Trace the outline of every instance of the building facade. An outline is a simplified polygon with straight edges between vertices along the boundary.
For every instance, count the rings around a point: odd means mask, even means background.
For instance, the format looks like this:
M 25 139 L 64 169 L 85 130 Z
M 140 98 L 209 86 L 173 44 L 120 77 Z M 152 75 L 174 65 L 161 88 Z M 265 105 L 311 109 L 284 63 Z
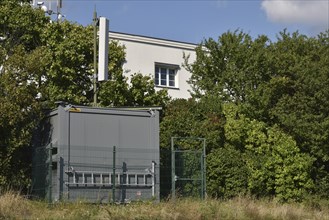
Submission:
M 194 62 L 196 58 L 195 49 L 197 45 L 189 43 L 175 41 L 129 34 L 114 32 L 109 33 L 110 40 L 115 40 L 126 47 L 126 61 L 123 67 L 123 72 L 128 78 L 135 73 L 141 73 L 145 75 L 149 75 L 154 78 L 156 90 L 167 89 L 169 95 L 173 98 L 187 98 L 191 97 L 189 90 L 191 88 L 187 81 L 191 78 L 191 73 L 186 70 L 183 66 L 184 60 L 183 55 L 189 56 L 189 63 Z

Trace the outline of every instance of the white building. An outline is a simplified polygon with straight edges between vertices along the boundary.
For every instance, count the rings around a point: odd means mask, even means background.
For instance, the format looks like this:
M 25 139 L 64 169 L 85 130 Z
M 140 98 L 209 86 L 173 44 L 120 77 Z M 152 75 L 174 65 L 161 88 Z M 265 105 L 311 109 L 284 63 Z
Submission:
M 156 90 L 164 89 L 164 88 L 168 90 L 168 94 L 173 98 L 187 98 L 191 97 L 189 92 L 190 86 L 187 82 L 191 76 L 191 73 L 186 70 L 183 66 L 184 61 L 183 54 L 190 55 L 189 62 L 193 62 L 196 58 L 195 49 L 197 45 L 195 44 L 142 36 L 113 32 L 109 33 L 110 40 L 116 40 L 121 44 L 125 45 L 126 49 L 126 62 L 123 67 L 123 72 L 128 78 L 135 73 L 141 73 L 147 75 L 151 75 L 155 80 Z

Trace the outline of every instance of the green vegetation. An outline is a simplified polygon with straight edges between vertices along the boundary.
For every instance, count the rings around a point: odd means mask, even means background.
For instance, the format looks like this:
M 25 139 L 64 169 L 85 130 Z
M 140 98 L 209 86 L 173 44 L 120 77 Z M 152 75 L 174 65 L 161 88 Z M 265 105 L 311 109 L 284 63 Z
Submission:
M 170 192 L 170 153 L 168 157 L 171 137 L 201 137 L 207 139 L 207 192 L 210 197 L 226 200 L 224 202 L 212 200 L 205 202 L 206 206 L 197 202 L 183 200 L 179 202 L 181 206 L 195 206 L 195 209 L 188 209 L 192 214 L 179 209 L 179 216 L 195 218 L 203 217 L 193 211 L 203 208 L 217 217 L 225 205 L 231 204 L 240 205 L 235 210 L 238 216 L 241 207 L 241 218 L 249 219 L 247 213 L 252 212 L 244 202 L 254 204 L 256 212 L 263 217 L 271 219 L 267 211 L 259 211 L 256 205 L 270 209 L 278 204 L 272 202 L 266 203 L 243 199 L 236 196 L 251 196 L 259 199 L 270 198 L 282 202 L 308 202 L 316 205 L 315 200 L 329 199 L 329 29 L 315 37 L 308 37 L 297 33 L 289 33 L 285 30 L 278 34 L 277 41 L 272 42 L 265 36 L 260 36 L 254 39 L 241 31 L 223 33 L 218 39 L 205 39 L 196 49 L 197 59 L 190 64 L 187 56 L 184 66 L 191 72 L 192 99 L 186 100 L 170 100 L 165 90 L 159 92 L 155 91 L 152 78 L 139 73 L 133 74 L 130 85 L 122 72 L 122 65 L 125 59 L 125 48 L 116 42 L 110 42 L 109 69 L 113 80 L 97 85 L 100 106 L 134 106 L 159 105 L 164 107 L 160 124 L 161 158 L 161 194 L 166 197 Z M 90 105 L 92 101 L 93 49 L 92 26 L 85 27 L 65 21 L 60 23 L 55 22 L 51 23 L 41 10 L 31 8 L 30 4 L 21 4 L 16 0 L 2 0 L 0 6 L 0 188 L 10 185 L 14 189 L 27 190 L 30 185 L 31 147 L 33 133 L 43 116 L 43 109 L 54 108 L 54 101 L 61 100 L 76 104 Z M 154 208 L 155 216 L 159 215 L 156 210 L 165 210 L 177 207 L 169 203 L 148 206 Z M 96 213 L 107 213 L 103 206 L 91 206 Z M 21 200 L 25 208 L 43 204 Z M 289 215 L 298 209 L 298 205 L 289 207 Z M 110 213 L 120 213 L 120 207 L 112 207 Z M 138 204 L 126 206 L 136 210 L 138 216 Z M 304 218 L 304 214 L 297 214 L 289 218 Z M 278 214 L 274 218 L 289 219 Z M 186 144 L 185 149 L 196 148 Z M 205 207 L 217 207 L 211 211 Z M 307 216 L 312 212 L 305 211 Z M 52 209 L 44 212 L 49 214 Z
M 187 199 L 178 200 L 174 203 L 170 201 L 157 203 L 149 202 L 139 202 L 122 205 L 88 204 L 82 201 L 78 201 L 74 203 L 57 203 L 50 206 L 43 202 L 38 202 L 25 199 L 19 195 L 11 193 L 0 194 L 0 219 L 167 219 L 186 219 L 190 220 L 207 219 L 222 219 L 231 220 L 235 219 L 244 220 L 292 220 L 296 219 L 322 220 L 329 219 L 329 208 L 328 203 L 318 202 L 316 207 L 312 204 L 281 204 L 272 200 L 256 200 L 244 197 L 238 197 L 228 200 L 210 200 L 203 201 Z
M 207 138 L 207 194 L 216 198 L 231 198 L 240 194 L 260 197 L 274 197 L 280 201 L 304 201 L 310 194 L 328 199 L 329 151 L 329 98 L 328 94 L 329 82 L 329 30 L 314 37 L 307 37 L 296 32 L 291 34 L 285 30 L 279 34 L 276 42 L 272 42 L 264 35 L 253 40 L 249 35 L 239 31 L 223 33 L 217 40 L 207 39 L 196 48 L 197 59 L 190 64 L 187 56 L 185 66 L 192 74 L 191 80 L 193 100 L 174 100 L 167 106 L 164 118 L 161 123 L 161 148 L 169 147 L 170 136 L 198 137 Z
M 65 101 L 73 104 L 86 105 L 93 103 L 92 77 L 93 73 L 93 29 L 91 25 L 86 27 L 66 21 L 59 23 L 55 22 L 51 23 L 42 10 L 32 8 L 27 0 L 25 4 L 15 0 L 2 0 L 0 4 L 0 124 L 0 188 L 9 185 L 13 188 L 27 190 L 30 185 L 31 163 L 31 146 L 33 132 L 43 117 L 43 110 L 55 107 L 55 101 Z M 115 42 L 110 42 L 109 71 L 113 80 L 98 85 L 99 106 L 144 106 L 156 105 L 161 106 L 168 102 L 169 98 L 165 90 L 159 92 L 155 91 L 151 77 L 137 73 L 132 76 L 132 84 L 128 84 L 127 77 L 123 76 L 122 65 L 125 59 L 124 47 Z

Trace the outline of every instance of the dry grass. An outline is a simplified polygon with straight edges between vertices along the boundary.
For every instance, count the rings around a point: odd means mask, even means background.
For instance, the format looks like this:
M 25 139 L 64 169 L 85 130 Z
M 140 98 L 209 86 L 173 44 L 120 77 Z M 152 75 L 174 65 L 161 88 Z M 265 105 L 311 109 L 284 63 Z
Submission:
M 133 203 L 126 205 L 105 205 L 87 204 L 82 202 L 68 203 L 58 203 L 54 204 L 50 207 L 44 202 L 30 201 L 17 194 L 9 192 L 0 195 L 0 219 L 178 219 L 187 219 L 191 220 L 206 219 L 225 219 L 229 220 L 240 219 L 253 219 L 272 220 L 276 219 L 287 220 L 302 219 L 329 220 L 329 207 L 320 205 L 316 208 L 307 205 L 299 204 L 280 204 L 272 200 L 259 200 L 243 197 L 238 197 L 234 199 L 225 201 L 213 200 L 202 201 L 190 199 L 182 199 L 175 202 L 163 202 L 159 203 L 147 202 Z
M 0 195 L 0 219 L 5 219 L 9 218 L 16 219 L 20 218 L 22 216 L 27 216 L 31 215 L 31 211 L 32 207 L 31 208 L 31 203 L 16 193 L 4 193 L 6 194 Z

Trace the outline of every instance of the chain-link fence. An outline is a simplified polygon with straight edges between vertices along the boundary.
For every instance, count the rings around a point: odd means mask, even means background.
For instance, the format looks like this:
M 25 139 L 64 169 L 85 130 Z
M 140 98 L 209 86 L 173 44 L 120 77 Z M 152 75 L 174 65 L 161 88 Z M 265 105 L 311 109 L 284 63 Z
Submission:
M 171 142 L 171 167 L 172 197 L 174 200 L 177 195 L 184 197 L 198 197 L 204 199 L 206 195 L 206 170 L 205 139 L 201 138 L 179 137 L 172 137 Z
M 178 196 L 187 197 L 194 197 L 205 198 L 206 194 L 206 183 L 205 140 L 201 139 L 173 138 L 171 149 L 161 149 L 161 154 L 157 148 L 149 148 L 137 146 L 132 147 L 114 146 L 105 147 L 95 146 L 75 146 L 71 145 L 59 146 L 52 144 L 34 149 L 32 183 L 32 195 L 46 200 L 50 202 L 61 200 L 68 201 L 83 200 L 91 202 L 99 202 L 103 203 L 108 202 L 125 203 L 137 200 L 148 200 L 152 199 L 159 200 L 161 194 L 161 198 L 165 199 L 169 197 L 174 198 Z M 160 162 L 160 153 L 161 155 L 161 165 Z
M 171 164 L 171 151 L 172 150 L 163 148 L 161 149 L 160 150 L 160 194 L 160 198 L 164 200 L 170 199 L 171 197 L 172 187 L 171 189 L 172 183 L 171 178 L 172 180 L 172 174 L 171 169 L 172 171 Z
M 188 197 L 205 198 L 206 194 L 206 166 L 205 143 L 205 139 L 199 138 L 173 137 L 171 140 L 171 149 L 160 149 L 161 164 L 160 169 L 161 177 L 160 184 L 161 188 L 160 193 L 162 199 L 181 197 Z
M 204 184 L 203 175 L 203 169 L 202 165 L 203 157 L 203 152 L 195 150 L 176 150 L 173 152 L 175 160 L 174 162 L 175 164 L 173 171 L 172 169 L 172 174 L 174 179 L 172 188 L 174 193 L 173 197 L 177 195 L 183 197 L 197 197 L 204 198 L 203 192 L 204 194 L 203 182 Z
M 36 148 L 34 152 L 33 166 L 32 193 L 40 198 L 45 198 L 50 202 L 58 200 L 64 200 L 73 201 L 78 199 L 93 202 L 99 202 L 103 203 L 107 202 L 126 203 L 131 201 L 140 200 L 159 199 L 159 151 L 153 148 L 148 148 L 136 146 L 131 147 L 113 146 L 106 147 L 92 146 L 63 146 L 49 145 L 42 147 Z
M 52 183 L 52 176 L 53 172 L 52 161 L 52 150 L 53 150 L 51 145 L 47 145 L 47 146 L 35 148 L 33 152 L 32 169 L 32 185 L 31 189 L 32 193 L 32 196 L 38 198 L 48 199 L 48 201 L 51 201 Z

